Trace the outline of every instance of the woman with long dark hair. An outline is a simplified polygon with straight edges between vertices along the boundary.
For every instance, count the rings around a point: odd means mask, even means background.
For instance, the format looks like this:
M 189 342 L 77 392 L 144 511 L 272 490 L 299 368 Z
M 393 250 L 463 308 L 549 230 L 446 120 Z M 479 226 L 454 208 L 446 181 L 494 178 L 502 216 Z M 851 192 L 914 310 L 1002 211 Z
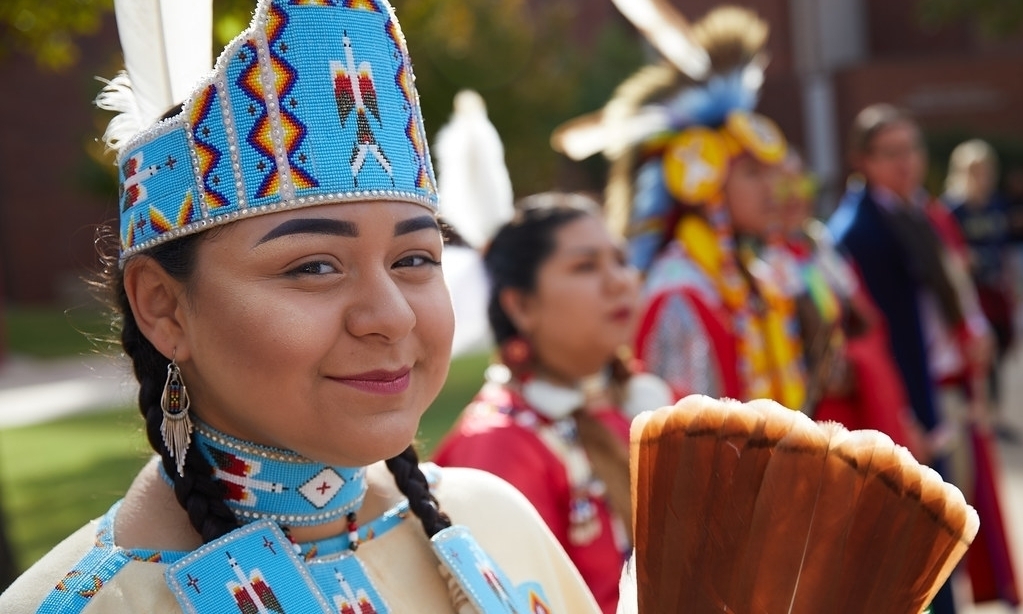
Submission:
M 486 384 L 439 447 L 433 460 L 442 465 L 481 468 L 504 478 L 528 497 L 571 557 L 605 612 L 613 612 L 617 604 L 619 574 L 631 544 L 628 438 L 631 416 L 673 402 L 665 385 L 652 375 L 633 375 L 626 350 L 632 338 L 638 309 L 639 283 L 637 271 L 626 263 L 621 245 L 608 233 L 595 202 L 579 195 L 546 192 L 520 201 L 514 218 L 499 229 L 483 255 L 491 286 L 488 317 L 499 350 L 499 361 L 488 369 Z
M 193 86 L 182 108 L 154 125 L 119 119 L 114 128 L 143 127 L 117 137 L 121 187 L 120 253 L 109 261 L 108 278 L 120 318 L 122 345 L 139 383 L 139 407 L 156 457 L 144 467 L 121 501 L 52 550 L 0 597 L 2 612 L 338 612 L 593 611 L 597 608 L 573 566 L 531 506 L 519 493 L 486 473 L 421 466 L 412 442 L 423 413 L 436 396 L 447 374 L 453 330 L 452 308 L 440 267 L 443 249 L 432 170 L 404 38 L 389 6 L 381 0 L 339 4 L 260 0 L 252 24 L 223 52 L 214 71 Z M 117 6 L 123 41 L 140 38 L 139 23 L 168 23 L 169 15 L 124 15 L 141 2 Z M 140 96 L 152 76 L 128 61 Z M 115 81 L 110 96 L 128 92 Z M 143 49 L 160 40 L 142 36 Z

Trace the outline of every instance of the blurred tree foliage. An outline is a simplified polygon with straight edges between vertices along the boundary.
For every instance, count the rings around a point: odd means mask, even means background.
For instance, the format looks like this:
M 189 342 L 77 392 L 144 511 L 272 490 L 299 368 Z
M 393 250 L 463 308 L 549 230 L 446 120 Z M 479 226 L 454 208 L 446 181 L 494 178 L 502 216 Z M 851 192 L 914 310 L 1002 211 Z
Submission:
M 584 45 L 572 33 L 587 3 L 576 0 L 552 0 L 530 3 L 523 0 L 394 0 L 413 58 L 427 129 L 431 137 L 449 118 L 453 96 L 464 87 L 477 90 L 487 102 L 489 116 L 505 142 L 506 158 L 517 197 L 556 187 L 559 167 L 566 162 L 549 147 L 549 136 L 556 125 L 579 114 L 600 108 L 608 99 L 615 86 L 643 62 L 643 50 L 636 35 L 621 20 L 610 20 Z M 590 187 L 599 189 L 602 177 L 591 177 Z
M 919 0 L 918 9 L 922 22 L 939 26 L 967 19 L 975 21 L 984 35 L 994 38 L 1002 38 L 1023 32 L 1023 3 L 1019 0 Z
M 4 0 L 0 5 L 0 61 L 12 52 L 23 53 L 34 57 L 41 67 L 53 70 L 62 70 L 74 65 L 80 53 L 74 39 L 84 35 L 94 34 L 100 27 L 104 13 L 112 9 L 113 0 Z
M 505 141 L 506 155 L 517 196 L 555 187 L 560 168 L 567 163 L 550 149 L 548 138 L 554 127 L 569 118 L 601 107 L 617 84 L 643 62 L 643 49 L 635 32 L 620 19 L 609 20 L 582 44 L 574 26 L 591 0 L 547 0 L 541 3 L 524 0 L 392 0 L 407 38 L 414 62 L 428 134 L 431 138 L 448 119 L 454 95 L 463 87 L 478 90 L 487 102 L 490 117 Z M 114 0 L 3 0 L 0 4 L 0 59 L 12 52 L 32 55 L 43 70 L 62 70 L 72 67 L 78 58 L 76 38 L 96 33 Z M 214 44 L 217 52 L 248 24 L 255 2 L 251 0 L 214 0 Z M 588 171 L 590 188 L 600 186 L 602 167 L 598 160 L 580 168 Z

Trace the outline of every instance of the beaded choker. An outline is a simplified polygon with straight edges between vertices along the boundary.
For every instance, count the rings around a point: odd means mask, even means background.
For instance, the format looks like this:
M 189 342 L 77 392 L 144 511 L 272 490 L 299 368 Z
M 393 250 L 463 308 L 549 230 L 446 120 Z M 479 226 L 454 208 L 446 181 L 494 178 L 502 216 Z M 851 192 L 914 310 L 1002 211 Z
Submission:
M 225 502 L 243 524 L 265 518 L 286 526 L 306 526 L 325 523 L 345 516 L 360 507 L 367 489 L 364 467 L 338 467 L 315 462 L 290 451 L 246 442 L 220 432 L 202 423 L 197 423 L 192 442 L 212 467 L 215 478 L 226 486 Z

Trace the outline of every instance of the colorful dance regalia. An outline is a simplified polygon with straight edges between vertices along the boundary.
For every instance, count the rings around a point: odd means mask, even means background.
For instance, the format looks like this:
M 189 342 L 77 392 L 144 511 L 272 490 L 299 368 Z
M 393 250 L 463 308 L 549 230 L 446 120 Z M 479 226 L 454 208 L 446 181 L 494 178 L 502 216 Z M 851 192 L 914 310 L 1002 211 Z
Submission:
M 573 566 L 527 501 L 508 485 L 481 471 L 423 466 L 434 493 L 455 524 L 428 540 L 404 499 L 379 517 L 349 524 L 349 531 L 314 543 L 293 543 L 282 528 L 339 518 L 360 506 L 366 491 L 367 471 L 387 480 L 390 475 L 382 463 L 368 468 L 332 467 L 314 463 L 286 451 L 250 445 L 201 426 L 194 445 L 214 461 L 216 475 L 228 488 L 228 504 L 246 525 L 191 552 L 123 548 L 118 545 L 116 530 L 120 501 L 99 519 L 73 534 L 26 573 L 0 599 L 3 612 L 77 613 L 182 612 L 198 614 L 240 612 L 315 612 L 349 614 L 417 612 L 462 612 L 466 603 L 481 612 L 589 612 L 596 607 Z
M 636 353 L 646 369 L 664 378 L 678 397 L 694 393 L 740 399 L 773 398 L 792 408 L 802 408 L 804 392 L 794 302 L 769 277 L 747 277 L 738 272 L 738 256 L 715 240 L 711 225 L 699 215 L 689 214 L 678 222 L 676 237 L 652 263 L 646 281 L 646 306 L 636 343 Z M 746 255 L 747 263 L 758 263 L 754 256 Z
M 635 352 L 645 369 L 663 378 L 678 396 L 695 393 L 744 399 L 770 397 L 792 408 L 802 408 L 805 392 L 800 343 L 792 300 L 778 287 L 776 275 L 765 267 L 754 252 L 738 245 L 723 192 L 734 162 L 745 155 L 768 167 L 781 163 L 786 151 L 785 137 L 771 120 L 753 112 L 764 70 L 759 54 L 767 38 L 767 24 L 745 9 L 726 7 L 713 11 L 686 31 L 668 32 L 663 23 L 686 23 L 683 17 L 673 14 L 651 25 L 627 1 L 618 3 L 623 13 L 635 22 L 670 62 L 645 67 L 621 85 L 603 111 L 575 120 L 558 129 L 553 137 L 554 146 L 577 160 L 602 151 L 612 162 L 607 191 L 607 209 L 611 225 L 629 239 L 630 261 L 646 274 L 645 308 Z M 680 51 L 678 40 L 688 40 L 692 47 Z M 671 11 L 659 3 L 653 13 Z
M 465 411 L 454 429 L 437 448 L 433 460 L 443 466 L 472 467 L 490 472 L 509 482 L 526 496 L 543 518 L 577 567 L 605 613 L 615 611 L 621 569 L 631 546 L 630 529 L 609 508 L 603 482 L 595 476 L 586 453 L 579 442 L 572 412 L 583 404 L 583 393 L 543 383 L 525 385 L 505 377 L 503 365 L 488 369 L 488 381 Z M 626 404 L 642 396 L 648 410 L 670 404 L 666 388 L 642 381 L 651 376 L 633 376 L 635 383 L 626 386 Z M 628 442 L 631 415 L 616 407 L 586 410 L 626 446 Z M 660 389 L 660 396 L 648 393 Z
M 885 433 L 898 444 L 913 449 L 915 443 L 912 439 L 913 417 L 905 390 L 889 349 L 884 319 L 858 281 L 855 271 L 836 250 L 825 226 L 817 220 L 811 220 L 798 236 L 790 237 L 785 245 L 797 264 L 800 283 L 800 322 L 808 366 L 808 412 L 818 421 L 836 421 L 851 430 L 870 429 Z

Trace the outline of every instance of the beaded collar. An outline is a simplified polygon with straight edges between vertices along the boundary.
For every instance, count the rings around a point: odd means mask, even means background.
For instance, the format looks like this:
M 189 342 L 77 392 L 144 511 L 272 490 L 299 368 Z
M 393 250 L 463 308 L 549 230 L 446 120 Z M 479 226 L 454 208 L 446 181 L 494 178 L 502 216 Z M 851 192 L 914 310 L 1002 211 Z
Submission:
M 541 416 L 553 422 L 568 418 L 572 412 L 582 408 L 592 396 L 602 393 L 610 385 L 610 374 L 608 368 L 582 380 L 577 386 L 572 387 L 554 383 L 544 378 L 533 376 L 526 377 L 519 381 L 514 381 L 510 370 L 504 365 L 498 363 L 487 368 L 485 378 L 487 382 L 513 388 L 517 387 L 526 403 Z
M 194 445 L 211 465 L 214 477 L 226 486 L 225 502 L 243 524 L 265 518 L 286 526 L 307 526 L 324 523 L 343 517 L 360 506 L 367 490 L 366 468 L 332 466 L 310 460 L 293 452 L 243 441 L 220 432 L 198 421 L 193 436 Z

